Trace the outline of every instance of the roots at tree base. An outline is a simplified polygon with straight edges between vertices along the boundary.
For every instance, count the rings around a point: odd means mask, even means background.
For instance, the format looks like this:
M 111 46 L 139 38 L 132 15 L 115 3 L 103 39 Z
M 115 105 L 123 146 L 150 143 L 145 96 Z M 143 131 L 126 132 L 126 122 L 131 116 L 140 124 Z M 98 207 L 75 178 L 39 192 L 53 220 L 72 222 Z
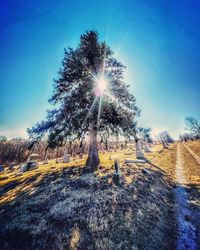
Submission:
M 90 148 L 88 157 L 86 162 L 86 166 L 88 169 L 89 170 L 90 168 L 91 172 L 92 172 L 96 171 L 99 165 L 100 161 L 98 153 L 98 152 L 97 148 L 96 151 L 94 148 Z

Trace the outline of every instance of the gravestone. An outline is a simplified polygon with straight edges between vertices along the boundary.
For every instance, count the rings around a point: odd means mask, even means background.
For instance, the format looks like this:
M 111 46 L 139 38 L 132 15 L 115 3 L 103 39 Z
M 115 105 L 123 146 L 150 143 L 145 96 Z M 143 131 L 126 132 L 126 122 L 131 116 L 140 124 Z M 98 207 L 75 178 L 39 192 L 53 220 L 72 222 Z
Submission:
M 131 160 L 133 159 L 125 159 L 124 162 L 127 163 L 137 163 L 135 164 L 139 163 L 137 164 L 142 164 L 146 163 L 145 160 L 141 159 Z
M 22 173 L 26 171 L 27 169 L 27 164 L 23 164 L 21 165 L 20 166 L 20 172 Z
M 120 170 L 119 160 L 115 159 L 114 163 L 115 173 L 113 175 L 113 182 L 116 184 L 120 184 L 120 179 L 121 175 Z
M 48 164 L 48 158 L 45 158 L 44 162 L 42 163 L 44 164 Z
M 66 153 L 68 152 L 66 151 L 64 151 L 63 162 L 66 163 L 70 162 L 70 155 Z
M 144 151 L 147 153 L 151 153 L 152 152 L 149 147 L 148 143 L 145 143 L 144 147 Z
M 9 170 L 12 170 L 16 164 L 13 162 L 9 165 Z
M 139 159 L 144 159 L 144 155 L 143 152 L 142 152 L 139 144 L 137 144 L 136 147 L 136 158 Z
M 120 169 L 119 160 L 114 159 L 116 160 L 114 161 L 115 173 L 119 175 L 120 175 Z
M 25 170 L 30 170 L 34 168 L 37 168 L 38 166 L 38 162 L 37 164 L 39 157 L 39 155 L 37 154 L 31 154 L 28 159 L 26 164 L 26 168 L 28 168 Z

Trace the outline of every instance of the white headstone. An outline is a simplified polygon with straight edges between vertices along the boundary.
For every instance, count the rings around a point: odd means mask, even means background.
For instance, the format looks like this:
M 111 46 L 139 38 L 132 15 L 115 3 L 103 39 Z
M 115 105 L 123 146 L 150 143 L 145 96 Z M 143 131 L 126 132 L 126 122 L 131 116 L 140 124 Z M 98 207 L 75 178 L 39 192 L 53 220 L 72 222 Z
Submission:
M 138 150 L 136 152 L 136 158 L 139 159 L 143 159 L 144 157 L 144 155 L 142 151 Z
M 137 144 L 136 147 L 136 158 L 139 159 L 143 159 L 144 157 L 144 155 L 142 151 L 141 152 L 140 144 Z
M 20 167 L 20 172 L 25 172 L 27 169 L 27 164 L 22 164 Z
M 145 143 L 144 147 L 144 151 L 148 153 L 152 152 L 149 147 L 148 143 Z
M 63 162 L 66 163 L 70 162 L 70 155 L 66 153 L 68 152 L 66 151 L 64 151 Z
M 42 163 L 44 164 L 48 164 L 48 158 L 45 158 L 44 162 Z

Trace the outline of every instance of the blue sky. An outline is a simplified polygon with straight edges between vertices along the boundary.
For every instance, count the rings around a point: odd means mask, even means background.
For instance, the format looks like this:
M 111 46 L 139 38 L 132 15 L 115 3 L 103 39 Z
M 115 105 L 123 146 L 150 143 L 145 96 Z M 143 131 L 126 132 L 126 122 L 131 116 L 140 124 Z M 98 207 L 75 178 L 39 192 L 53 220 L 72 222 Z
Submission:
M 47 99 L 51 96 L 53 83 L 52 79 L 56 77 L 62 60 L 64 47 L 75 47 L 79 41 L 80 35 L 86 31 L 93 29 L 99 32 L 101 40 L 105 40 L 116 54 L 116 56 L 127 68 L 125 76 L 126 81 L 131 85 L 131 90 L 136 97 L 138 106 L 143 110 L 139 119 L 139 125 L 147 127 L 151 127 L 154 134 L 166 129 L 176 138 L 184 129 L 184 117 L 188 115 L 200 117 L 200 1 L 184 0 L 155 1 L 151 0 L 145 1 L 123 0 L 91 1 L 82 0 L 76 1 L 28 0 L 1 0 L 0 5 L 0 124 L 0 134 L 10 137 L 26 136 L 26 128 L 31 126 L 45 117 L 46 109 L 50 108 Z

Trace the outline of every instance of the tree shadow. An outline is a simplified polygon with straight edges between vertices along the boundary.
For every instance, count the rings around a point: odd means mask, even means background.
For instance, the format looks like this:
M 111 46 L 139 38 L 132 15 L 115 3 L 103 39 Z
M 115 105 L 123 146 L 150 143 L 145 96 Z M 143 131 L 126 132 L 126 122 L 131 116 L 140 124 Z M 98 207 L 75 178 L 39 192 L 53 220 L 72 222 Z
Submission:
M 97 175 L 86 173 L 84 169 L 74 166 L 55 172 L 44 175 L 39 175 L 35 178 L 29 179 L 19 185 L 30 185 L 30 188 L 21 191 L 16 194 L 14 200 L 8 201 L 1 205 L 0 219 L 2 224 L 0 231 L 0 249 L 58 249 L 62 248 L 69 249 L 73 247 L 79 249 L 130 249 L 134 247 L 141 249 L 175 249 L 176 233 L 176 224 L 173 197 L 173 183 L 167 180 L 163 172 L 158 166 L 152 165 L 149 162 L 143 166 L 128 165 L 124 164 L 121 168 L 123 183 L 120 185 L 115 185 L 112 181 L 113 172 L 108 169 L 101 169 Z

